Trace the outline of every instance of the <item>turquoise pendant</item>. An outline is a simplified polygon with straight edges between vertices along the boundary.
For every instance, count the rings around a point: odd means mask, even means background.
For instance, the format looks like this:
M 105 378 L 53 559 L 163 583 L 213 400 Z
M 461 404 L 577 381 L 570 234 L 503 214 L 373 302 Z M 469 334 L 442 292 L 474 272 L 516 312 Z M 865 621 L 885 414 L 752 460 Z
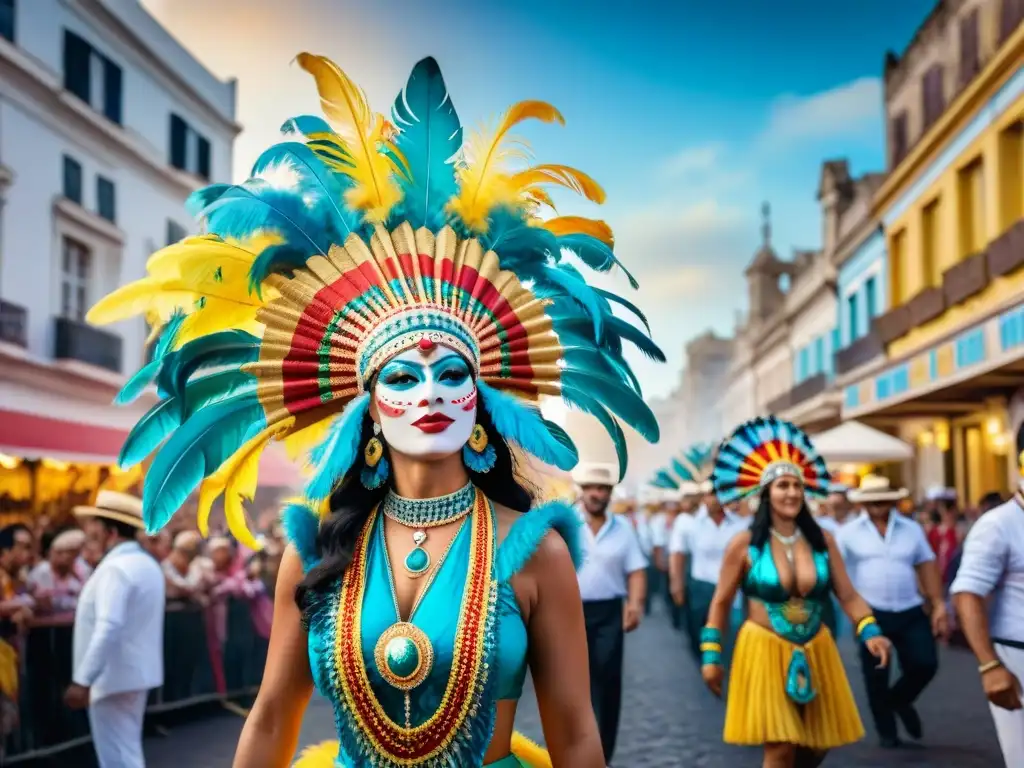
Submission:
M 426 540 L 426 533 L 423 531 L 415 531 L 413 534 L 414 547 L 404 558 L 403 565 L 409 576 L 415 578 L 421 576 L 429 570 L 431 564 L 431 560 L 429 555 L 422 545 Z
M 816 696 L 816 692 L 813 687 L 811 677 L 811 671 L 805 654 L 802 649 L 793 649 L 787 673 L 786 692 L 790 699 L 799 705 L 805 705 L 811 702 Z

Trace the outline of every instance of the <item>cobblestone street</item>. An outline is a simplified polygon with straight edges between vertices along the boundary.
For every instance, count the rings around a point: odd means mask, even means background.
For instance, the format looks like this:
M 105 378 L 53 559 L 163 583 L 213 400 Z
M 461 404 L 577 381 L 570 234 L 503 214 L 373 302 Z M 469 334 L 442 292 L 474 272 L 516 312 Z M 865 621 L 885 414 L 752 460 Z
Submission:
M 657 612 L 627 642 L 625 697 L 618 748 L 614 763 L 617 768 L 752 768 L 760 764 L 756 751 L 727 747 L 720 742 L 724 706 L 703 689 L 697 670 L 685 654 L 682 639 Z M 988 711 L 975 676 L 973 658 L 964 651 L 943 650 L 940 671 L 918 706 L 926 729 L 925 748 L 884 751 L 878 748 L 870 723 L 866 723 L 869 734 L 863 742 L 833 755 L 825 764 L 853 768 L 877 768 L 881 766 L 912 766 L 916 768 L 994 768 L 1002 763 Z M 229 766 L 242 721 L 228 712 L 210 719 L 178 726 L 168 736 L 147 741 L 148 768 L 224 768 Z M 310 707 L 304 726 L 303 743 L 307 744 L 333 737 L 333 721 L 329 706 L 318 698 Z M 532 690 L 528 687 L 521 704 L 517 727 L 535 739 L 543 740 Z M 842 649 L 863 716 L 868 712 L 852 644 L 846 643 Z

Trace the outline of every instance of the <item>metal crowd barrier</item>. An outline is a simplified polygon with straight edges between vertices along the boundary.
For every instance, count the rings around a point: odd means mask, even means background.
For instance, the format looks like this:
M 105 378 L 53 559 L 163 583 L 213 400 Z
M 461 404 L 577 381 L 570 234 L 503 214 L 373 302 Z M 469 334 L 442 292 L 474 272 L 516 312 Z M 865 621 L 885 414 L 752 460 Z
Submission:
M 164 713 L 215 701 L 235 701 L 255 695 L 261 679 L 267 651 L 267 641 L 255 632 L 248 602 L 229 598 L 227 608 L 227 634 L 219 654 L 211 652 L 204 610 L 194 605 L 168 603 L 165 620 L 164 641 L 165 685 L 151 692 L 147 712 L 147 720 Z M 0 755 L 0 765 L 13 765 L 53 755 L 86 744 L 91 740 L 86 712 L 69 710 L 63 703 L 64 692 L 70 683 L 72 670 L 72 618 L 67 615 L 36 620 L 25 638 L 21 653 L 20 720 L 18 727 L 9 736 Z

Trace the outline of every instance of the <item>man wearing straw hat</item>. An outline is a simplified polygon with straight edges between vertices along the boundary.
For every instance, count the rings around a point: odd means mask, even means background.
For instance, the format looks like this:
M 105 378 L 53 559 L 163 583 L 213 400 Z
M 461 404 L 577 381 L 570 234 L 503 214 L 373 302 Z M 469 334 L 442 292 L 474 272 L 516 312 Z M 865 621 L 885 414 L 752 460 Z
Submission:
M 945 636 L 948 631 L 948 620 L 941 580 L 934 553 L 920 524 L 895 510 L 897 503 L 908 496 L 907 490 L 892 488 L 886 477 L 869 475 L 863 478 L 860 487 L 849 492 L 850 502 L 862 505 L 867 513 L 844 525 L 837 537 L 853 586 L 869 604 L 883 634 L 891 640 L 902 672 L 900 679 L 890 687 L 888 668 L 878 668 L 875 658 L 862 651 L 860 656 L 871 712 L 883 747 L 892 748 L 900 746 L 896 723 L 897 716 L 910 737 L 916 740 L 922 737 L 922 722 L 913 704 L 937 672 L 938 658 L 935 636 Z M 930 615 L 925 613 L 919 584 L 930 604 Z
M 99 491 L 95 506 L 75 507 L 74 514 L 81 519 L 86 534 L 105 554 L 81 592 L 75 617 L 73 641 L 73 680 L 64 697 L 69 708 L 88 708 L 90 727 L 100 768 L 142 768 L 145 764 L 142 746 L 142 726 L 148 691 L 163 685 L 163 633 L 165 602 L 165 581 L 159 565 L 135 540 L 143 526 L 141 500 L 129 495 L 111 491 Z

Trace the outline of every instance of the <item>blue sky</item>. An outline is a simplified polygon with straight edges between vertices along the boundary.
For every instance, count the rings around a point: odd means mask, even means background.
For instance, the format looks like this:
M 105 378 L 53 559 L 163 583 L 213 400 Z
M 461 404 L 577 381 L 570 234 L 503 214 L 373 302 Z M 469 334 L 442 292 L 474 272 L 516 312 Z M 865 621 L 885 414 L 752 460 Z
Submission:
M 709 328 L 726 335 L 746 303 L 742 270 L 759 244 L 759 207 L 765 199 L 772 205 L 773 243 L 783 258 L 794 248 L 819 247 L 821 226 L 815 195 L 821 161 L 828 158 L 848 157 L 856 174 L 883 166 L 882 64 L 886 49 L 903 50 L 935 0 L 859 0 L 855 3 L 785 0 L 621 2 L 565 0 L 543 4 L 460 0 L 381 0 L 360 3 L 330 0 L 144 0 L 143 4 L 218 76 L 239 78 L 238 118 L 246 129 L 235 146 L 235 173 L 241 177 L 288 116 L 317 111 L 312 79 L 290 62 L 302 49 L 329 56 L 365 88 L 377 109 L 386 110 L 416 61 L 427 54 L 438 58 L 463 123 L 478 124 L 525 97 L 549 100 L 565 114 L 567 127 L 531 126 L 524 131 L 540 161 L 571 163 L 593 175 L 606 189 L 609 201 L 599 209 L 559 198 L 562 211 L 604 217 L 617 232 L 617 251 L 643 284 L 634 299 L 649 313 L 655 337 L 670 358 L 666 366 L 636 362 L 647 395 L 666 395 L 677 383 L 686 341 Z

